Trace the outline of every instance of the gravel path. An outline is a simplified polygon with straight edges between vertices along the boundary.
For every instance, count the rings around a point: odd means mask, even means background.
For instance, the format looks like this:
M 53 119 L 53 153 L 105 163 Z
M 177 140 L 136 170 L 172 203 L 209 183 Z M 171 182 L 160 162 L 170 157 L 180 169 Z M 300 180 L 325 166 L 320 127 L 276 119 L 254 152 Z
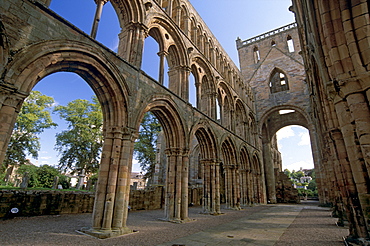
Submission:
M 36 245 L 40 246 L 47 245 L 102 245 L 149 246 L 161 244 L 202 231 L 217 227 L 217 226 L 229 223 L 252 214 L 260 214 L 261 217 L 269 217 L 267 212 L 270 207 L 275 205 L 249 207 L 241 211 L 223 210 L 224 215 L 216 216 L 205 215 L 200 213 L 201 207 L 193 207 L 189 208 L 189 217 L 196 220 L 188 223 L 176 224 L 161 221 L 157 219 L 163 217 L 163 210 L 145 211 L 134 211 L 129 213 L 128 224 L 129 228 L 140 232 L 113 238 L 103 240 L 77 233 L 76 230 L 91 225 L 91 214 L 64 215 L 58 216 L 44 216 L 24 218 L 15 218 L 11 220 L 0 221 L 0 245 Z M 330 217 L 330 212 L 328 209 L 318 208 L 316 204 L 312 206 L 302 205 L 290 205 L 297 206 L 301 211 L 276 244 L 277 245 L 344 245 L 339 243 L 341 237 L 348 234 L 348 230 L 334 226 L 335 219 Z

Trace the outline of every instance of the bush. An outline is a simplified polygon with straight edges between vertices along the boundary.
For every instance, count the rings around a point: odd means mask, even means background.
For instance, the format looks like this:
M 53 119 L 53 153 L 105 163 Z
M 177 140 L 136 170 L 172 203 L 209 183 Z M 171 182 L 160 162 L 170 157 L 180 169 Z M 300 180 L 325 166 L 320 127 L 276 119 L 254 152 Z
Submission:
M 17 173 L 23 176 L 26 172 L 28 172 L 29 180 L 28 187 L 33 188 L 52 188 L 54 183 L 54 179 L 57 175 L 59 177 L 59 181 L 58 184 L 62 184 L 63 188 L 69 189 L 69 180 L 66 176 L 61 174 L 58 169 L 48 165 L 45 165 L 38 167 L 34 165 L 22 165 L 17 171 Z

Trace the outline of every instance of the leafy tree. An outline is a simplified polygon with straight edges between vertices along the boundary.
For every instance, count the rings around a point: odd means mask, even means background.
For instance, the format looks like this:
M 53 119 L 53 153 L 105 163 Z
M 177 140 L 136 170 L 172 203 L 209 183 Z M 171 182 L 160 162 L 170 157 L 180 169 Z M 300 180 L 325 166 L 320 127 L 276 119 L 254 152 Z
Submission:
M 288 177 L 290 178 L 291 176 L 291 172 L 287 169 L 285 169 L 284 172 L 287 176 Z
M 140 126 L 139 136 L 134 146 L 134 152 L 135 156 L 140 164 L 141 168 L 145 173 L 144 178 L 151 178 L 154 174 L 156 159 L 156 147 L 158 135 L 161 131 L 161 127 L 159 122 L 157 118 L 151 113 L 147 112 L 144 116 Z
M 317 189 L 317 187 L 316 180 L 310 180 L 312 181 L 308 184 L 307 188 L 313 191 L 316 191 Z
M 53 106 L 54 100 L 53 98 L 45 95 L 38 91 L 32 91 L 28 97 L 25 100 L 17 118 L 8 147 L 2 169 L 5 170 L 8 166 L 18 164 L 24 164 L 29 161 L 26 158 L 28 154 L 37 159 L 40 148 L 40 144 L 38 135 L 42 133 L 46 129 L 57 126 L 57 124 L 53 122 L 49 111 L 48 110 Z
M 61 118 L 67 121 L 68 129 L 56 134 L 56 141 L 55 148 L 61 156 L 58 166 L 59 169 L 65 171 L 80 172 L 84 169 L 87 174 L 96 172 L 99 164 L 103 140 L 102 128 L 103 124 L 103 117 L 100 105 L 95 95 L 90 102 L 87 100 L 78 99 L 68 103 L 68 106 L 59 106 L 55 107 L 54 112 L 57 112 Z
M 54 183 L 54 179 L 55 177 L 59 177 L 59 183 L 63 183 L 65 185 L 67 178 L 67 177 L 61 174 L 58 169 L 48 165 L 43 165 L 39 167 L 34 165 L 22 165 L 17 169 L 17 173 L 22 176 L 27 172 L 28 174 L 29 180 L 28 187 L 39 188 L 52 188 Z M 68 188 L 69 187 L 63 186 L 64 188 Z
M 291 174 L 291 177 L 295 179 L 300 180 L 300 178 L 305 176 L 305 175 L 302 171 L 298 171 L 296 172 L 293 170 Z

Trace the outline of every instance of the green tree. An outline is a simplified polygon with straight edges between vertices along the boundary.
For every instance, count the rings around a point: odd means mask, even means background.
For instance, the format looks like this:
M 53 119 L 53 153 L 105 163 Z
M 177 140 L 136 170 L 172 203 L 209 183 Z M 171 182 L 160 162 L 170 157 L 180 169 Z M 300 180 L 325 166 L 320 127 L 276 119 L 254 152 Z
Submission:
M 285 169 L 284 172 L 285 175 L 286 173 L 287 177 L 291 178 L 289 177 L 291 177 L 291 172 L 287 169 Z
M 154 174 L 156 159 L 156 147 L 158 135 L 161 131 L 161 127 L 159 122 L 157 118 L 151 113 L 147 112 L 144 116 L 140 126 L 139 136 L 134 146 L 134 153 L 136 158 L 140 164 L 141 168 L 145 173 L 144 178 L 151 178 Z
M 69 188 L 64 184 L 67 178 L 67 177 L 61 174 L 59 170 L 51 166 L 47 165 L 43 165 L 39 167 L 34 165 L 22 165 L 21 167 L 17 169 L 17 173 L 21 176 L 23 176 L 27 171 L 29 179 L 28 187 L 37 188 L 52 188 L 54 183 L 54 179 L 55 177 L 59 177 L 59 183 L 63 183 L 65 188 Z
M 49 110 L 53 106 L 54 100 L 53 98 L 45 95 L 38 91 L 32 91 L 29 96 L 25 99 L 16 121 L 8 147 L 2 169 L 3 172 L 8 166 L 18 164 L 22 165 L 28 162 L 27 155 L 31 155 L 33 158 L 37 159 L 40 148 L 39 135 L 46 129 L 57 126 L 52 120 Z
M 58 113 L 61 119 L 67 120 L 68 129 L 56 134 L 56 141 L 55 148 L 61 156 L 59 160 L 58 169 L 65 171 L 80 172 L 84 169 L 87 174 L 96 172 L 98 168 L 100 160 L 100 156 L 103 142 L 102 125 L 103 127 L 103 117 L 100 105 L 95 95 L 90 102 L 87 100 L 78 99 L 68 103 L 68 106 L 59 106 L 55 107 L 54 112 Z
M 305 175 L 302 171 L 298 171 L 296 172 L 293 170 L 291 174 L 291 177 L 295 179 L 300 180 L 300 178 L 305 176 Z

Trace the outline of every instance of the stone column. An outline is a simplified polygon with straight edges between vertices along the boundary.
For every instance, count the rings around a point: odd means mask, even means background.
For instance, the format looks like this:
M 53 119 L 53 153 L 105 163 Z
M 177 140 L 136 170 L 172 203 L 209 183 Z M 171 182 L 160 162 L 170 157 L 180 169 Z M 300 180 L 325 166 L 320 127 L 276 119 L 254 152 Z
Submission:
M 351 94 L 347 96 L 347 100 L 348 106 L 350 110 L 352 118 L 355 120 L 356 130 L 362 153 L 364 159 L 367 165 L 370 165 L 370 111 L 368 103 L 364 94 L 360 93 L 354 93 L 356 94 Z M 367 169 L 369 177 L 370 175 L 370 169 Z
M 5 95 L 2 99 L 2 105 L 0 109 L 0 152 L 1 150 L 0 157 L 0 163 L 3 163 L 12 132 L 16 121 L 16 118 L 18 114 L 22 104 L 24 98 L 16 95 L 8 96 Z
M 93 23 L 90 36 L 95 39 L 97 34 L 97 31 L 101 16 L 103 7 L 104 5 L 108 0 L 95 0 L 97 6 Z
M 203 189 L 203 213 L 207 213 L 216 215 L 221 213 L 220 208 L 220 169 L 219 162 L 212 160 L 201 160 L 202 165 L 204 166 Z
M 93 216 L 93 228 L 84 232 L 100 238 L 106 238 L 120 235 L 132 232 L 125 226 L 127 215 L 124 211 L 128 209 L 128 196 L 129 189 L 124 187 L 129 183 L 124 178 L 129 176 L 128 172 L 131 171 L 131 162 L 127 156 L 131 156 L 132 159 L 132 143 L 128 140 L 123 138 L 124 129 L 120 127 L 107 127 L 99 173 L 98 183 L 95 198 Z
M 162 86 L 164 83 L 164 78 L 165 62 L 166 56 L 168 56 L 168 52 L 162 51 L 161 51 L 157 53 L 160 58 L 159 69 L 159 74 L 158 81 Z
M 114 218 L 112 224 L 112 228 L 115 230 L 127 231 L 128 229 L 126 223 L 128 215 L 128 211 L 130 187 L 130 177 L 132 169 L 132 163 L 134 146 L 135 140 L 138 134 L 130 129 L 126 128 L 123 133 L 122 140 L 121 158 L 120 160 L 118 174 L 118 180 L 117 184 L 115 205 L 114 214 Z
M 188 215 L 188 206 L 189 202 L 188 193 L 188 187 L 189 167 L 189 150 L 184 150 L 183 153 L 182 160 L 182 164 L 181 183 L 181 192 L 182 190 L 181 197 L 181 221 L 185 221 L 189 220 Z
M 141 66 L 142 60 L 142 55 L 144 44 L 145 39 L 148 35 L 147 31 L 147 27 L 140 23 L 129 22 L 123 29 L 119 35 L 119 45 L 117 54 L 131 64 L 138 68 L 142 67 Z
M 335 104 L 335 109 L 338 119 L 340 125 L 340 129 L 342 133 L 344 142 L 346 148 L 351 169 L 353 177 L 356 187 L 358 194 L 355 199 L 359 199 L 361 208 L 359 211 L 362 211 L 363 209 L 368 207 L 366 200 L 360 198 L 366 197 L 369 191 L 368 186 L 369 180 L 368 175 L 364 175 L 364 170 L 366 170 L 360 147 L 354 133 L 356 131 L 354 126 L 351 121 L 352 121 L 351 112 L 349 111 L 347 103 L 345 101 L 341 101 Z M 367 223 L 358 227 L 357 236 L 364 238 L 368 237 L 367 227 Z M 360 215 L 362 217 L 364 216 Z
M 165 197 L 165 216 L 164 220 L 169 221 L 179 221 L 183 222 L 188 220 L 188 173 L 189 159 L 187 150 L 182 151 L 177 148 L 171 148 L 166 150 L 167 158 L 168 158 L 166 182 Z
M 270 203 L 276 203 L 276 194 L 275 179 L 274 166 L 272 162 L 271 153 L 271 147 L 270 143 L 263 143 L 263 158 L 265 173 L 266 182 L 267 194 L 267 198 Z

